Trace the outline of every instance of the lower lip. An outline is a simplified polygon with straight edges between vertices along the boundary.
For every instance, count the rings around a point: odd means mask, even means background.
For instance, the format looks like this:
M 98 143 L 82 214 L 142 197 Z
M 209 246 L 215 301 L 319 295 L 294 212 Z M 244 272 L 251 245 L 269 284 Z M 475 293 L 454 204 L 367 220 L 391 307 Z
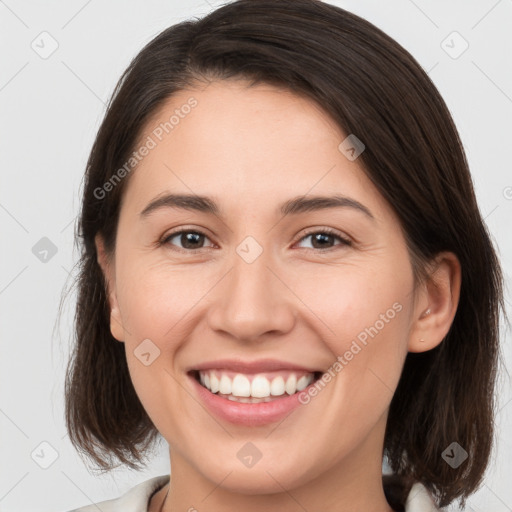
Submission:
M 212 393 L 200 384 L 193 375 L 188 375 L 192 382 L 201 400 L 211 412 L 222 419 L 235 424 L 252 427 L 264 425 L 279 421 L 283 419 L 294 410 L 302 405 L 298 398 L 300 394 L 288 395 L 273 400 L 269 402 L 251 403 L 245 403 L 237 402 L 224 398 Z M 303 392 L 307 391 L 308 387 L 301 391 Z

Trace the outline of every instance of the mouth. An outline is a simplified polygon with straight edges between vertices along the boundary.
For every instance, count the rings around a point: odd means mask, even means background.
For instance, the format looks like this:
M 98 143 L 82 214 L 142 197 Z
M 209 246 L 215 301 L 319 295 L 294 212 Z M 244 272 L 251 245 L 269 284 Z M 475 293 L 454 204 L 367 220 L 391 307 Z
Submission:
M 275 401 L 292 396 L 297 394 L 321 378 L 323 372 L 319 371 L 312 372 L 292 370 L 288 371 L 278 371 L 259 373 L 241 373 L 220 369 L 209 369 L 207 370 L 192 370 L 187 373 L 201 386 L 212 394 L 229 401 L 250 404 Z

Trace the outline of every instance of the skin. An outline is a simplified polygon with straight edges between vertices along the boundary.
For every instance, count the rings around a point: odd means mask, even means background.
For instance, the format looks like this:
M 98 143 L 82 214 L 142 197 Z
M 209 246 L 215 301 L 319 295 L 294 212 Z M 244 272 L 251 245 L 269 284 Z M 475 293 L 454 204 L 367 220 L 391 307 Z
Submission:
M 430 278 L 415 287 L 410 259 L 400 223 L 391 208 L 363 172 L 358 160 L 350 161 L 337 147 L 347 136 L 313 101 L 268 85 L 249 86 L 245 81 L 217 81 L 175 94 L 148 123 L 141 141 L 193 95 L 199 104 L 137 165 L 124 192 L 115 250 L 110 259 L 104 251 L 101 236 L 97 235 L 98 260 L 107 277 L 113 337 L 124 343 L 131 377 L 143 406 L 170 447 L 172 480 L 152 498 L 149 511 L 158 512 L 169 489 L 163 510 L 249 511 L 289 512 L 303 510 L 343 511 L 364 510 L 391 512 L 382 488 L 382 449 L 388 409 L 408 351 L 419 352 L 437 347 L 450 328 L 459 299 L 460 265 L 452 253 L 441 253 L 434 262 Z M 281 422 L 258 427 L 237 426 L 214 417 L 200 404 L 184 370 L 196 364 L 214 359 L 239 357 L 246 360 L 275 358 L 327 371 L 339 355 L 343 355 L 360 332 L 372 325 L 396 302 L 403 307 L 309 404 L 300 406 Z M 297 196 L 328 195 L 339 193 L 365 204 L 374 219 L 353 208 L 333 208 L 284 216 L 277 212 L 280 203 Z M 173 208 L 157 209 L 144 219 L 139 214 L 152 199 L 165 192 L 209 195 L 220 205 L 222 216 Z M 249 235 L 264 249 L 261 255 L 250 265 L 236 253 L 236 247 Z M 193 249 L 183 248 L 187 241 L 178 235 L 160 246 L 157 240 L 180 228 L 207 234 Z M 138 345 L 147 337 L 162 351 L 148 367 L 133 354 Z M 263 455 L 255 466 L 246 468 L 236 454 L 250 440 Z M 311 234 L 330 228 L 352 242 L 344 245 L 335 235 L 319 246 Z

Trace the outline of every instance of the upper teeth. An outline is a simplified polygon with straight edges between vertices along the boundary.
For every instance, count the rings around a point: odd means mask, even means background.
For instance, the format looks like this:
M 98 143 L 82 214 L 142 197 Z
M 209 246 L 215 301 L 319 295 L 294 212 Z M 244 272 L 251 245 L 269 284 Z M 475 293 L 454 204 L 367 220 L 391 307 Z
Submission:
M 285 394 L 291 395 L 306 388 L 314 379 L 313 373 L 302 374 L 299 378 L 297 373 L 290 373 L 285 377 L 278 375 L 269 380 L 264 374 L 257 374 L 249 376 L 244 374 L 210 370 L 205 371 L 199 371 L 199 375 L 201 384 L 213 393 L 217 393 L 242 397 L 251 397 L 262 398 L 272 396 L 281 396 Z

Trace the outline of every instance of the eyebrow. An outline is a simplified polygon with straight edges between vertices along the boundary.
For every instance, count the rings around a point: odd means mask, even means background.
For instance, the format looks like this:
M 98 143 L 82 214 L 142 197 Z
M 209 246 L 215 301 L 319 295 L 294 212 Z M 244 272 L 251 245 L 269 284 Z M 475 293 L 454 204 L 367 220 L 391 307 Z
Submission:
M 374 221 L 375 217 L 367 207 L 358 201 L 348 197 L 340 195 L 334 195 L 332 196 L 299 196 L 283 203 L 278 210 L 283 216 L 293 214 L 297 214 L 331 208 L 351 208 L 361 212 Z M 157 210 L 163 208 L 176 208 L 205 213 L 217 216 L 221 216 L 220 208 L 211 197 L 187 194 L 164 194 L 151 201 L 140 213 L 140 217 L 145 217 Z

